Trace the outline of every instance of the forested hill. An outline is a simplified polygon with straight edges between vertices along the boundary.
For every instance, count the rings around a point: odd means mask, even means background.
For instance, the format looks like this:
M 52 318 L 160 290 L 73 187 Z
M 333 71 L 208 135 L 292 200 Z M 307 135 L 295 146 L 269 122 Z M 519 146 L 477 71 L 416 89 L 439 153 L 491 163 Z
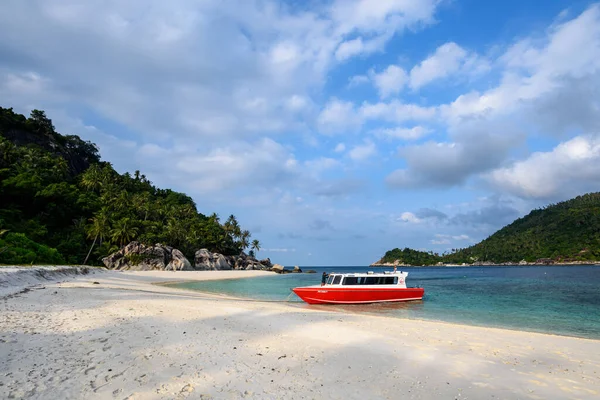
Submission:
M 387 252 L 379 263 L 392 263 L 396 260 L 412 265 L 429 265 L 439 262 L 455 264 L 470 263 L 517 263 L 521 261 L 534 262 L 543 259 L 554 262 L 595 261 L 600 260 L 600 193 L 590 193 L 573 199 L 532 211 L 526 216 L 515 221 L 476 245 L 447 254 L 442 255 L 419 252 L 428 256 L 427 264 L 421 263 L 412 253 L 395 249 Z
M 75 135 L 62 135 L 56 131 L 51 121 L 43 111 L 33 110 L 29 118 L 0 106 L 0 264 L 58 263 L 81 264 L 89 256 L 88 263 L 99 265 L 101 258 L 134 239 L 147 244 L 161 243 L 175 247 L 191 258 L 196 250 L 203 248 L 229 255 L 236 255 L 250 246 L 250 232 L 241 228 L 232 214 L 223 224 L 215 213 L 209 216 L 199 213 L 193 200 L 187 195 L 170 190 L 157 188 L 141 172 L 118 174 L 110 163 L 101 161 L 98 149 L 94 144 Z M 258 249 L 260 245 L 256 240 L 252 242 L 253 249 Z

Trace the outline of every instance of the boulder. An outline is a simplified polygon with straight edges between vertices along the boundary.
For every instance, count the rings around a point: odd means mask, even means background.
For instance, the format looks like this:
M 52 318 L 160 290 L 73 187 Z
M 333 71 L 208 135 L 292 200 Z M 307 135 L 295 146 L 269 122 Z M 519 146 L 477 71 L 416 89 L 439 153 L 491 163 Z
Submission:
M 276 264 L 272 266 L 271 270 L 277 273 L 284 273 L 284 266 L 283 266 L 279 264 Z
M 293 270 L 291 271 L 294 273 L 302 273 L 302 269 L 298 266 L 294 266 Z
M 270 262 L 272 261 L 268 258 L 258 261 L 258 262 L 263 265 L 267 268 L 270 268 L 274 265 Z
M 171 253 L 171 260 L 165 269 L 174 271 L 181 270 L 193 270 L 192 266 L 188 259 L 184 256 L 182 252 L 177 249 L 173 249 Z
M 105 266 L 110 269 L 121 270 L 141 271 L 156 270 L 193 270 L 190 263 L 180 251 L 169 246 L 158 244 L 154 246 L 147 246 L 139 242 L 135 241 L 129 244 L 118 251 L 102 259 Z
M 195 260 L 194 265 L 196 270 L 232 270 L 232 265 L 226 256 L 218 253 L 212 253 L 205 249 L 199 249 L 195 254 Z

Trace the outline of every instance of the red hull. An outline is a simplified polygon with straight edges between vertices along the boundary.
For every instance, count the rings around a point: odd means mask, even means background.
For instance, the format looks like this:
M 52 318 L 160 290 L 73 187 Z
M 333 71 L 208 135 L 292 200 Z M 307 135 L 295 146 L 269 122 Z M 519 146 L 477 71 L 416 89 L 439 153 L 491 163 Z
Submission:
M 416 300 L 421 300 L 424 294 L 424 288 L 364 288 L 332 287 L 328 285 L 317 287 L 300 287 L 292 289 L 301 299 L 310 304 L 358 304 L 382 302 L 394 302 Z

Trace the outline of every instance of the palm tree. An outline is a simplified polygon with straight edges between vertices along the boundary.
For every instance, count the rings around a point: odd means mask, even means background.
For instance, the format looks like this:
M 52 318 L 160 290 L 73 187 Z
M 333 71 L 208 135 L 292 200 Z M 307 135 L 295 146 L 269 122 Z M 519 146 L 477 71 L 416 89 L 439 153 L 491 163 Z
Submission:
M 111 238 L 113 242 L 118 243 L 122 247 L 135 238 L 138 232 L 138 227 L 134 226 L 130 218 L 122 218 L 114 224 L 114 226 L 111 232 Z
M 257 252 L 261 249 L 259 240 L 255 239 L 254 239 L 251 244 L 251 248 L 253 251 Z
M 88 229 L 88 239 L 94 238 L 92 245 L 82 265 L 86 265 L 89 257 L 96 243 L 97 239 L 100 239 L 100 245 L 103 239 L 106 235 L 108 231 L 109 225 L 109 220 L 108 213 L 106 208 L 102 208 L 96 215 L 95 217 L 91 219 L 92 225 Z
M 102 182 L 102 175 L 101 170 L 98 164 L 93 164 L 86 170 L 82 173 L 80 182 L 81 186 L 88 190 L 99 190 L 101 186 Z
M 242 249 L 242 251 L 246 249 L 249 245 L 249 240 L 251 236 L 250 232 L 247 230 L 245 230 L 241 232 L 239 244 Z

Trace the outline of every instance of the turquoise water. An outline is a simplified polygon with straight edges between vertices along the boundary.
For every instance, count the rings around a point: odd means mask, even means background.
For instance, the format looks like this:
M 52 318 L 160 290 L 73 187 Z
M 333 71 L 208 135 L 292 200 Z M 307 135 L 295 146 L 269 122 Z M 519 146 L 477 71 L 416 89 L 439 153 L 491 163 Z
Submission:
M 409 273 L 407 285 L 425 288 L 424 300 L 415 302 L 360 305 L 311 306 L 304 303 L 289 290 L 293 287 L 319 284 L 322 272 L 348 272 L 367 271 L 369 267 L 311 267 L 317 274 L 290 274 L 244 279 L 181 283 L 170 286 L 181 288 L 220 293 L 257 300 L 280 301 L 291 301 L 295 306 L 348 312 L 374 314 L 405 318 L 444 321 L 448 322 L 523 330 L 596 339 L 600 339 L 600 266 L 565 266 L 515 267 L 437 267 L 401 268 Z

